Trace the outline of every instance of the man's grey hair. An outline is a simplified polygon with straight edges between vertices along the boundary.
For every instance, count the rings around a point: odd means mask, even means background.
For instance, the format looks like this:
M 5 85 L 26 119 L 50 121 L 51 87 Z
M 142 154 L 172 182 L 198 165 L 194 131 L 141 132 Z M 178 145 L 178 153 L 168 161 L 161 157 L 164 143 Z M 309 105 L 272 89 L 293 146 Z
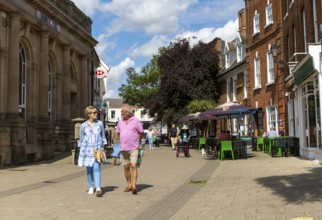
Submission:
M 135 108 L 129 106 L 125 106 L 122 108 L 127 110 L 125 111 L 131 115 L 134 115 L 135 111 Z
M 135 108 L 129 107 L 128 108 L 128 112 L 132 115 L 134 115 L 135 111 Z

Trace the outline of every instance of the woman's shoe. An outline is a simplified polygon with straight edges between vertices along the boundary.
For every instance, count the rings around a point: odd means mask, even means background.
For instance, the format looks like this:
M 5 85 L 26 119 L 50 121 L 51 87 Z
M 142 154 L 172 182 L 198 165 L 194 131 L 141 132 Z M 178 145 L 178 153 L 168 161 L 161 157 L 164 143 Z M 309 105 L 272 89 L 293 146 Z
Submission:
M 132 188 L 132 194 L 136 194 L 135 195 L 137 194 L 137 189 L 136 188 Z
M 94 194 L 94 188 L 92 187 L 90 187 L 88 191 L 88 194 L 91 194 L 89 195 Z
M 100 197 L 102 194 L 102 190 L 99 188 L 98 187 L 95 193 L 97 197 Z

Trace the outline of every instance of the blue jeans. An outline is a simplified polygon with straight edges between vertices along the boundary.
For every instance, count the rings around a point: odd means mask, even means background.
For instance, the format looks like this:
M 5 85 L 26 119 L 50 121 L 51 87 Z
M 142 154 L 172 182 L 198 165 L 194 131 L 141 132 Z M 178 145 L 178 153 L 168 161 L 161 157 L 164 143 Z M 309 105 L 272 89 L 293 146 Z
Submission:
M 94 167 L 87 167 L 87 178 L 89 186 L 90 187 L 94 187 L 94 179 L 95 181 L 96 188 L 101 188 L 101 174 L 100 163 L 98 163 L 95 159 L 93 166 Z

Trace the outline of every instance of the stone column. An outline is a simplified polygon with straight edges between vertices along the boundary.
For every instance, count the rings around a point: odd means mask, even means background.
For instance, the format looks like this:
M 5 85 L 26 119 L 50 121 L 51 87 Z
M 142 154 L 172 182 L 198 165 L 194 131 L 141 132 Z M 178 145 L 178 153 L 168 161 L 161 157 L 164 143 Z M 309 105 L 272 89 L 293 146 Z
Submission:
M 65 45 L 63 49 L 63 74 L 62 79 L 63 87 L 62 98 L 63 102 L 61 108 L 62 108 L 63 116 L 62 120 L 70 120 L 71 110 L 71 106 L 70 87 L 70 47 L 69 45 Z
M 8 50 L 8 81 L 7 86 L 8 84 L 7 97 L 8 95 L 7 104 L 7 112 L 8 116 L 18 116 L 19 114 L 19 58 L 19 42 L 20 18 L 17 14 L 13 14 L 8 18 L 10 19 L 9 36 L 8 41 L 9 39 Z
M 7 103 L 7 79 L 8 75 L 6 72 L 5 64 L 6 60 L 7 53 L 4 48 L 0 48 L 0 103 Z M 3 104 L 1 105 L 0 106 L 0 120 L 1 120 L 5 118 L 5 114 L 7 110 L 7 105 Z
M 48 95 L 49 79 L 48 72 L 49 74 L 48 64 L 49 54 L 48 37 L 48 33 L 44 32 L 42 32 L 40 38 L 40 45 L 39 64 L 40 68 L 39 69 L 39 103 L 38 101 L 39 107 L 38 105 L 39 113 L 39 119 L 48 120 Z
M 90 91 L 88 86 L 89 84 L 89 74 L 88 65 L 88 60 L 86 56 L 83 56 L 81 62 L 81 68 L 82 68 L 80 76 L 80 86 L 79 90 L 80 104 L 80 117 L 83 117 L 84 113 L 84 109 L 89 105 L 89 91 Z

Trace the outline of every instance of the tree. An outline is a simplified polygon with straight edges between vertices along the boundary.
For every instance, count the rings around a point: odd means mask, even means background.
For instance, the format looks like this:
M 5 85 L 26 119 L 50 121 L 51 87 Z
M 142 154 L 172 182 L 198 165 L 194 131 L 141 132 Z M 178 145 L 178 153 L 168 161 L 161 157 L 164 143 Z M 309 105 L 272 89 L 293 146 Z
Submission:
M 211 100 L 216 101 L 218 98 L 217 85 L 218 59 L 218 55 L 214 48 L 213 42 L 207 44 L 200 42 L 191 49 L 188 39 L 179 39 L 175 42 L 171 42 L 169 47 L 164 50 L 162 54 L 158 58 L 158 65 L 160 72 L 160 87 L 159 89 L 146 104 L 146 106 L 152 115 L 157 115 L 157 120 L 163 121 L 169 123 L 176 121 L 182 116 L 187 113 L 186 105 L 194 100 Z
M 150 63 L 149 63 L 141 69 L 141 73 L 137 73 L 134 68 L 127 68 L 127 84 L 122 84 L 118 90 L 120 95 L 124 100 L 127 104 L 139 106 L 145 106 L 145 103 L 158 91 L 160 82 L 160 74 L 157 61 L 157 56 L 153 56 L 153 58 Z

